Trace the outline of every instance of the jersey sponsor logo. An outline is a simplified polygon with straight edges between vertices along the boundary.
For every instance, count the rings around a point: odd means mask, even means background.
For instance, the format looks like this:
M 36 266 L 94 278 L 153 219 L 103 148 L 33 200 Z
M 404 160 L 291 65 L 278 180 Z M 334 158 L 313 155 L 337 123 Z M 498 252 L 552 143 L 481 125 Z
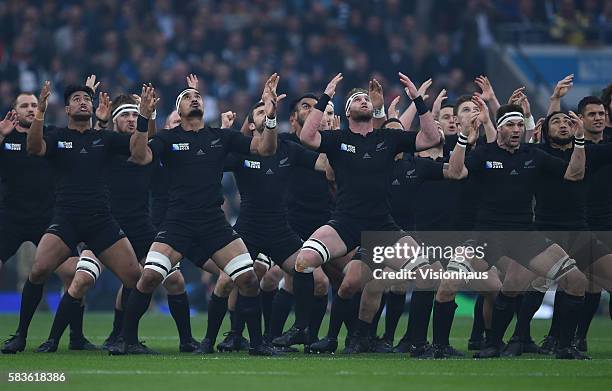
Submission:
M 340 148 L 341 151 L 344 151 L 352 153 L 356 153 L 356 148 L 355 146 L 343 143 L 341 143 Z
M 216 139 L 211 141 L 210 146 L 212 148 L 217 148 L 222 147 L 222 144 L 220 144 L 221 139 L 219 138 Z
M 268 169 L 266 173 L 266 175 L 272 175 L 275 173 L 270 169 Z
M 285 167 L 290 166 L 290 163 L 288 161 L 288 157 L 285 157 L 279 161 L 279 167 Z
M 6 143 L 4 144 L 4 148 L 5 150 L 14 151 L 21 151 L 22 149 L 22 145 L 21 144 L 11 143 Z
M 172 144 L 172 150 L 175 151 L 188 151 L 190 148 L 190 144 L 188 143 L 176 143 Z
M 399 186 L 400 184 L 399 180 L 397 179 L 395 179 L 392 183 L 393 186 Z
M 363 159 L 370 159 L 371 157 L 371 155 L 370 154 L 366 152 L 363 156 Z
M 88 153 L 86 149 L 84 147 L 80 150 L 80 154 L 86 154 Z
M 534 160 L 529 160 L 524 162 L 524 168 L 535 168 L 535 164 Z
M 256 161 L 244 160 L 244 167 L 254 169 L 261 169 L 261 163 Z
M 57 148 L 60 149 L 72 149 L 73 147 L 73 142 L 65 141 L 58 141 L 57 144 Z
M 503 164 L 502 162 L 492 161 L 486 161 L 485 164 L 485 168 L 490 169 L 503 169 Z
M 510 175 L 519 175 L 519 174 L 514 168 L 510 173 Z
M 197 153 L 195 154 L 199 156 L 206 154 L 205 153 L 202 149 L 199 149 Z
M 377 153 L 379 151 L 386 150 L 387 148 L 386 144 L 385 146 L 385 141 L 381 141 L 383 142 L 377 144 L 376 149 Z

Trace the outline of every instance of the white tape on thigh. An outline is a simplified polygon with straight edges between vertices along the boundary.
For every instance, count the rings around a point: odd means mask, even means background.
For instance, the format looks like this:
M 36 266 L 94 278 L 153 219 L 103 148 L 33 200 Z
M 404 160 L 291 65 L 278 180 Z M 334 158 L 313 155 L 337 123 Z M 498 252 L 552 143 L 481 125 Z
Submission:
M 419 269 L 421 267 L 425 266 L 429 264 L 429 259 L 426 257 L 417 256 L 419 257 L 410 258 L 402 265 L 401 269 L 412 271 Z
M 95 283 L 99 276 L 101 272 L 101 267 L 97 259 L 90 257 L 85 256 L 81 256 L 77 264 L 76 268 L 76 272 L 84 272 L 91 276 Z
M 146 258 L 145 262 L 144 269 L 149 269 L 155 271 L 161 275 L 164 280 L 170 272 L 172 265 L 170 259 L 166 256 L 158 252 L 154 251 L 149 251 Z
M 545 278 L 552 280 L 557 281 L 576 267 L 576 261 L 568 256 L 566 256 L 559 260 L 548 272 Z
M 177 264 L 172 267 L 167 275 L 162 282 L 162 283 L 166 281 L 173 273 L 180 271 L 180 262 L 177 263 Z
M 311 238 L 303 242 L 302 249 L 307 250 L 317 253 L 322 260 L 323 264 L 330 260 L 330 255 L 329 251 L 323 242 L 317 239 Z
M 262 253 L 259 253 L 256 258 L 255 262 L 263 265 L 266 267 L 266 271 L 273 267 L 274 263 L 271 258 L 266 255 Z
M 225 273 L 229 275 L 232 280 L 234 280 L 242 274 L 253 270 L 253 262 L 249 254 L 241 254 L 236 257 L 229 262 L 223 269 Z
M 554 281 L 550 279 L 540 278 L 536 278 L 531 284 L 532 288 L 537 291 L 542 293 L 546 293 L 551 287 L 554 283 Z

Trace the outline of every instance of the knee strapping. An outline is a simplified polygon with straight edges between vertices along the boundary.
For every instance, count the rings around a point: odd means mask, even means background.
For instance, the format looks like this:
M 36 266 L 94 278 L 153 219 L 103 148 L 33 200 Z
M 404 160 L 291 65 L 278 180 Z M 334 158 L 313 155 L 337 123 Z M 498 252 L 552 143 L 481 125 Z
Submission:
M 429 260 L 427 257 L 417 256 L 418 257 L 413 257 L 408 259 L 402 266 L 401 269 L 407 270 L 410 271 L 414 271 L 420 268 L 429 264 Z
M 302 249 L 307 250 L 315 252 L 321 259 L 323 263 L 329 262 L 330 257 L 330 253 L 325 244 L 321 241 L 317 239 L 311 238 L 303 242 Z
M 266 255 L 262 253 L 259 253 L 254 261 L 266 267 L 266 271 L 270 270 L 274 265 L 274 263 L 271 258 Z
M 163 254 L 155 251 L 149 251 L 146 258 L 144 269 L 149 269 L 155 271 L 161 275 L 163 280 L 169 275 L 173 267 L 169 258 Z
M 241 254 L 231 260 L 223 269 L 226 274 L 229 275 L 232 280 L 235 281 L 237 277 L 249 271 L 253 271 L 253 262 L 249 254 Z
M 95 284 L 101 272 L 101 266 L 99 262 L 96 258 L 92 257 L 84 256 L 80 256 L 76 268 L 76 272 L 84 272 L 92 277 Z
M 180 271 L 180 262 L 177 263 L 177 264 L 172 267 L 162 282 L 162 283 L 166 281 L 170 276 L 176 272 Z
M 576 261 L 568 256 L 565 257 L 556 262 L 551 268 L 546 275 L 546 278 L 552 280 L 557 281 L 564 276 L 570 272 L 571 270 L 576 268 Z

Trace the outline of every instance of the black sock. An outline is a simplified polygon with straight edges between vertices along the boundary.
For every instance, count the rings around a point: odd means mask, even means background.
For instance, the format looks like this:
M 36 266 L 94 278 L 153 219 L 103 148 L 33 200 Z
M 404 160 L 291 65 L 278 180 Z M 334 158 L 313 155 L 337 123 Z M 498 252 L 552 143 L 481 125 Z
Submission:
M 341 297 L 336 293 L 333 298 L 332 303 L 330 314 L 329 328 L 328 331 L 327 336 L 334 339 L 338 337 L 342 324 L 349 315 L 351 309 L 350 307 L 352 299 L 345 299 Z
M 447 302 L 439 302 L 436 300 L 433 307 L 433 344 L 444 346 L 450 345 L 449 340 L 451 330 L 456 308 L 458 307 L 454 300 Z
M 224 318 L 226 311 L 227 311 L 228 299 L 227 297 L 219 297 L 212 292 L 211 298 L 209 302 L 208 309 L 207 328 L 205 338 L 208 338 L 212 341 L 212 345 L 214 345 Z
M 141 318 L 147 310 L 151 301 L 152 294 L 144 293 L 138 290 L 138 288 L 134 288 L 130 294 L 126 307 L 124 309 L 124 322 L 122 332 L 122 334 L 126 343 L 131 345 L 139 343 L 138 336 L 138 332 L 139 322 Z
M 355 335 L 360 338 L 365 338 L 369 336 L 370 331 L 371 327 L 371 323 L 369 323 L 363 320 L 359 319 L 356 322 L 356 333 Z
M 385 330 L 383 338 L 393 343 L 395 332 L 400 318 L 403 312 L 405 304 L 405 293 L 398 294 L 391 292 L 387 293 L 386 306 Z
M 84 313 L 85 307 L 81 299 L 81 304 L 78 312 L 73 320 L 70 324 L 70 340 L 78 340 L 84 338 L 83 328 Z
M 273 301 L 276 294 L 276 290 L 269 291 L 265 291 L 261 291 L 262 308 L 262 312 L 264 323 L 264 334 L 269 334 L 271 329 L 271 316 L 273 309 Z
M 358 318 L 361 299 L 362 291 L 357 292 L 359 293 L 354 294 L 350 302 L 349 310 L 346 314 L 344 320 L 349 336 L 354 335 L 357 330 L 357 324 Z
M 243 318 L 246 323 L 249 335 L 250 345 L 253 348 L 257 347 L 262 344 L 263 338 L 262 339 L 261 298 L 260 293 L 256 296 L 250 297 L 244 296 L 239 293 L 236 304 L 236 312 L 240 314 L 239 318 Z
M 575 335 L 579 316 L 584 304 L 584 297 L 580 296 L 576 296 L 565 293 L 565 295 L 560 308 L 560 325 L 559 348 L 566 348 L 570 346 Z
M 523 294 L 520 294 L 516 296 L 515 301 L 515 313 L 518 318 L 518 316 L 523 300 Z
M 565 292 L 559 289 L 557 289 L 555 294 L 553 310 L 553 314 L 549 331 L 548 335 L 554 337 L 559 338 L 560 332 L 560 310 L 563 301 L 565 297 Z
M 483 335 L 485 327 L 483 314 L 484 296 L 479 294 L 474 305 L 473 316 L 473 321 L 471 334 L 470 339 L 472 341 L 480 341 L 483 339 Z
M 540 307 L 544 298 L 545 294 L 538 291 L 528 291 L 523 296 L 521 307 L 518 313 L 514 332 L 512 336 L 519 337 L 522 342 L 531 341 L 530 324 L 533 317 Z
M 277 292 L 274 298 L 271 319 L 270 333 L 272 338 L 280 336 L 283 332 L 284 326 L 293 305 L 294 298 L 292 294 L 281 288 Z
M 427 333 L 435 295 L 435 291 L 417 291 L 412 292 L 411 306 L 413 309 L 409 316 L 413 317 L 412 326 L 411 342 L 416 345 L 424 345 L 427 341 Z
M 601 298 L 601 292 L 595 293 L 591 293 L 587 292 L 585 295 L 584 305 L 582 310 L 580 313 L 576 332 L 576 336 L 579 338 L 586 339 L 587 334 L 592 320 L 598 309 Z
M 181 343 L 186 343 L 192 340 L 192 333 L 190 319 L 190 309 L 188 297 L 186 292 L 176 295 L 167 294 L 167 299 L 170 312 L 176 324 Z
M 501 346 L 505 332 L 513 318 L 515 313 L 515 297 L 511 297 L 506 295 L 500 291 L 497 296 L 493 308 L 492 321 L 491 338 L 490 342 L 492 345 L 497 347 Z
M 114 311 L 113 328 L 109 337 L 118 337 L 120 334 L 123 326 L 123 322 L 125 314 L 123 310 L 115 309 Z
M 323 296 L 315 296 L 314 301 L 310 318 L 310 322 L 308 327 L 309 331 L 309 341 L 313 342 L 318 340 L 319 332 L 322 322 L 326 312 L 328 303 L 328 299 L 327 294 Z
M 133 290 L 133 288 L 127 288 L 124 286 L 122 287 L 121 302 L 121 311 L 124 312 L 127 307 L 127 305 L 129 298 L 130 295 Z
M 230 314 L 231 330 L 240 335 L 242 335 L 245 327 L 245 320 L 237 310 L 230 310 L 229 312 Z
M 376 337 L 377 335 L 378 325 L 383 311 L 386 304 L 386 293 L 384 293 L 381 297 L 378 309 L 372 321 L 369 335 L 372 337 Z
M 232 331 L 237 331 L 238 329 L 237 321 L 236 316 L 236 312 L 237 311 L 228 309 L 228 311 L 230 319 L 230 327 Z
M 313 273 L 307 273 L 295 272 L 293 277 L 295 304 L 295 327 L 303 330 L 308 326 L 312 309 L 314 298 L 314 280 Z
M 49 335 L 49 339 L 55 339 L 58 343 L 67 326 L 79 316 L 81 304 L 81 299 L 74 298 L 67 292 L 65 292 L 61 299 L 52 324 L 51 330 Z
M 25 337 L 27 336 L 29 326 L 38 305 L 42 298 L 44 284 L 33 284 L 27 278 L 22 291 L 19 322 L 17 332 Z

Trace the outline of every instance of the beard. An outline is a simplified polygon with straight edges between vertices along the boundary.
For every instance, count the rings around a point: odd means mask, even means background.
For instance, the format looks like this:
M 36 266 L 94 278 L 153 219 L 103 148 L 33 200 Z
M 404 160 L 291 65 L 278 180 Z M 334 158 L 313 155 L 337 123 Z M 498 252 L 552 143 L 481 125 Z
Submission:
M 297 120 L 298 124 L 302 127 L 304 126 L 306 118 L 301 116 L 297 116 Z
M 559 138 L 561 137 L 549 137 L 551 143 L 552 143 L 563 146 L 567 145 L 571 143 L 572 143 L 573 137 Z
M 371 111 L 365 112 L 357 111 L 359 112 L 351 113 L 350 117 L 356 122 L 366 122 L 370 121 L 373 117 L 373 112 Z
M 75 113 L 71 116 L 74 121 L 81 122 L 89 121 L 91 118 L 92 117 L 90 113 L 76 112 L 78 113 Z
M 23 128 L 29 128 L 31 126 L 32 122 L 27 120 L 28 119 L 21 119 L 18 121 L 18 125 Z
M 193 109 L 188 112 L 186 117 L 189 118 L 202 118 L 204 115 L 204 113 L 202 109 L 198 108 L 194 109 Z

